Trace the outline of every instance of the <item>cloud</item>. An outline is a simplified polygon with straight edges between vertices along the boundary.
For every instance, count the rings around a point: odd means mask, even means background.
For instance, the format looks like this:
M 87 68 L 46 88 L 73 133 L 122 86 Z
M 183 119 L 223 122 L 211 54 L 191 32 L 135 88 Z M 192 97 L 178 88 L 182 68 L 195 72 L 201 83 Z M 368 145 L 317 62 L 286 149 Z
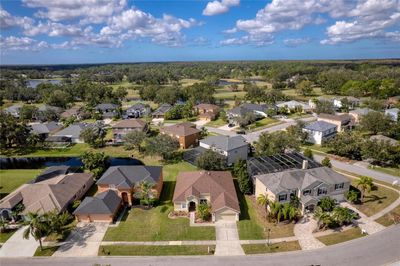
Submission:
M 229 11 L 230 7 L 239 6 L 240 2 L 240 0 L 220 0 L 222 1 L 214 0 L 216 1 L 208 2 L 202 14 L 206 16 L 212 16 L 221 14 L 225 13 Z
M 5 10 L 0 6 L 0 29 L 8 29 L 16 26 L 20 26 L 27 25 L 33 23 L 33 20 L 27 17 L 23 17 L 13 16 L 8 12 Z
M 220 41 L 220 45 L 226 46 L 227 45 L 236 45 L 253 44 L 257 46 L 263 46 L 273 44 L 274 42 L 273 36 L 269 34 L 265 34 L 263 35 L 247 35 L 240 37 L 234 38 L 230 38 Z
M 298 38 L 294 39 L 286 39 L 282 42 L 287 46 L 292 47 L 296 47 L 303 44 L 309 43 L 312 40 L 309 38 Z
M 82 29 L 82 27 L 78 25 L 74 25 L 64 24 L 53 22 L 48 21 L 44 23 L 42 21 L 35 25 L 33 24 L 27 24 L 23 26 L 24 30 L 23 33 L 28 36 L 34 36 L 42 34 L 47 35 L 51 37 L 70 36 L 80 36 L 84 33 L 84 29 Z
M 236 27 L 229 29 L 223 31 L 223 33 L 228 34 L 233 34 L 237 32 L 238 31 Z

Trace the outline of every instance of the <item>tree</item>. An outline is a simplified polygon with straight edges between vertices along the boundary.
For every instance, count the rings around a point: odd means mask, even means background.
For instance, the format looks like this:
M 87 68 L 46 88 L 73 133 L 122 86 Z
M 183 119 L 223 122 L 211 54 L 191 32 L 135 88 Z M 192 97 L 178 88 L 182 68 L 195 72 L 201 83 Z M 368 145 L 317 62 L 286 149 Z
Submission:
M 241 159 L 236 162 L 235 163 L 233 167 L 233 173 L 234 175 L 237 179 L 239 184 L 239 188 L 240 190 L 243 194 L 247 194 L 251 193 L 251 186 L 250 181 L 247 170 L 247 164 L 245 160 L 244 160 Z
M 121 86 L 120 86 L 114 91 L 114 95 L 120 100 L 118 101 L 123 101 L 128 94 L 128 93 L 127 89 Z
M 1 149 L 17 147 L 15 148 L 26 148 L 27 146 L 31 128 L 24 123 L 19 121 L 14 117 L 10 114 L 4 112 L 0 112 L 0 147 Z
M 246 84 L 244 87 L 244 91 L 246 91 L 245 99 L 250 101 L 259 103 L 263 101 L 265 97 L 265 91 L 257 86 L 253 84 Z
M 32 213 L 31 212 L 27 214 L 26 223 L 24 223 L 28 226 L 23 233 L 23 238 L 28 240 L 31 235 L 36 241 L 39 241 L 41 251 L 42 250 L 43 250 L 42 242 L 42 238 L 50 234 L 51 230 L 48 218 L 48 214 L 44 214 Z
M 393 122 L 389 116 L 379 112 L 370 112 L 365 115 L 362 116 L 360 122 L 360 127 L 364 130 L 370 132 L 375 135 L 380 132 L 385 132 L 389 130 L 392 126 Z
M 196 164 L 198 168 L 211 171 L 224 170 L 226 167 L 226 159 L 225 157 L 210 149 L 207 149 L 207 150 L 196 158 Z
M 329 101 L 321 100 L 316 100 L 316 105 L 315 112 L 318 114 L 324 113 L 327 114 L 335 114 L 335 110 L 333 102 Z
M 123 138 L 124 144 L 124 148 L 127 150 L 137 149 L 140 153 L 141 151 L 141 146 L 143 143 L 146 137 L 146 133 L 145 133 L 142 131 L 136 131 L 136 130 L 126 134 Z
M 161 134 L 157 136 L 152 138 L 148 138 L 145 145 L 146 152 L 150 155 L 157 155 L 161 156 L 164 160 L 168 160 L 173 158 L 175 156 L 176 152 L 180 146 L 178 140 L 169 136 L 170 135 Z
M 145 181 L 142 181 L 136 186 L 135 191 L 135 198 L 137 198 L 144 202 L 149 208 L 151 205 L 151 199 L 154 199 L 156 196 L 156 192 L 157 191 L 153 190 L 153 184 L 149 182 Z
M 298 215 L 298 209 L 291 204 L 289 203 L 284 203 L 282 209 L 282 214 L 284 219 L 286 220 L 293 221 Z
M 28 105 L 24 104 L 20 109 L 20 118 L 23 120 L 32 120 L 36 119 L 38 111 L 38 109 L 36 106 L 32 105 Z
M 285 152 L 286 149 L 293 149 L 298 150 L 300 146 L 300 141 L 291 135 L 290 136 L 287 132 L 281 131 L 269 133 L 265 132 L 260 135 L 259 140 L 255 144 L 256 153 L 260 156 L 269 156 Z
M 253 112 L 249 112 L 244 115 L 245 116 L 240 116 L 234 117 L 234 120 L 238 123 L 241 128 L 244 128 L 249 125 L 255 122 L 257 117 L 256 116 Z
M 296 91 L 300 94 L 304 96 L 309 96 L 313 94 L 312 82 L 308 80 L 304 80 L 302 81 L 296 85 Z
M 45 96 L 44 102 L 52 106 L 58 106 L 56 107 L 66 108 L 67 104 L 68 104 L 73 101 L 72 100 L 69 94 L 64 91 L 57 89 L 48 94 L 46 98 Z
M 89 127 L 82 130 L 80 136 L 84 141 L 84 142 L 89 144 L 89 146 L 96 148 L 98 148 L 104 146 L 104 139 L 106 135 L 107 132 L 104 130 L 103 126 L 99 124 L 93 127 Z
M 51 232 L 49 233 L 55 233 L 59 235 L 65 235 L 65 233 L 69 232 L 68 227 L 72 220 L 73 222 L 73 216 L 67 212 L 58 213 L 57 211 L 55 211 L 47 213 L 48 217 L 49 225 Z
M 320 229 L 325 229 L 333 224 L 333 221 L 330 214 L 327 212 L 323 211 L 321 207 L 317 206 L 314 212 L 314 217 L 317 221 L 318 227 Z
M 330 149 L 329 152 L 339 156 L 341 156 L 356 160 L 362 160 L 362 146 L 365 140 L 356 132 L 340 132 L 333 138 L 327 141 L 324 145 Z
M 84 165 L 85 169 L 86 169 L 93 173 L 95 178 L 96 178 L 100 177 L 103 172 L 108 168 L 108 160 L 109 158 L 104 152 L 98 153 L 90 151 L 86 151 L 80 156 L 81 160 Z
M 359 199 L 359 193 L 355 190 L 348 190 L 350 191 L 346 193 L 346 198 L 349 202 L 354 203 L 358 201 Z
M 312 150 L 307 148 L 308 149 L 305 149 L 303 153 L 305 157 L 312 159 L 313 159 L 313 154 Z
M 340 226 L 342 226 L 344 224 L 350 224 L 356 217 L 357 219 L 357 215 L 348 208 L 338 206 L 334 208 L 332 212 L 332 219 Z
M 270 203 L 270 202 L 267 195 L 265 194 L 262 194 L 258 195 L 256 200 L 258 205 L 260 205 L 264 207 L 266 215 L 267 218 L 268 214 L 268 206 Z
M 283 215 L 283 205 L 278 202 L 274 202 L 274 201 L 269 204 L 270 210 L 270 216 L 274 218 L 277 222 L 275 223 L 279 223 L 284 216 Z
M 366 192 L 370 192 L 374 186 L 372 178 L 365 176 L 361 176 L 360 179 L 357 180 L 357 188 L 359 188 L 361 193 L 361 201 L 363 201 L 364 197 Z
M 331 162 L 329 158 L 330 157 L 325 157 L 321 162 L 322 166 L 323 166 L 331 168 L 332 166 Z
M 328 212 L 332 211 L 336 204 L 336 202 L 333 198 L 329 197 L 324 197 L 319 201 L 318 206 L 324 211 L 328 211 Z
M 209 204 L 201 203 L 197 206 L 197 213 L 198 217 L 205 221 L 209 220 L 209 219 L 211 215 L 211 206 Z
M 298 120 L 295 125 L 293 125 L 289 126 L 286 130 L 289 135 L 298 140 L 302 143 L 305 144 L 307 140 L 308 136 L 308 133 L 302 130 L 304 129 L 305 123 L 304 121 Z

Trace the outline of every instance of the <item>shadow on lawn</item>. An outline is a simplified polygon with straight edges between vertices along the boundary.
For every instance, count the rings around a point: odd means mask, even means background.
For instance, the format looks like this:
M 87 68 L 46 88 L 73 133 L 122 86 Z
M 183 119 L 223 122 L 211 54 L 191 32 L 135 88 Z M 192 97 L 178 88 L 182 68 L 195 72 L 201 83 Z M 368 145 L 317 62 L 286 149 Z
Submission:
M 174 181 L 164 181 L 162 191 L 160 197 L 160 204 L 170 204 L 172 201 L 174 190 L 176 182 Z
M 234 183 L 240 206 L 240 220 L 250 220 L 250 217 L 248 211 L 248 206 L 245 197 L 240 191 L 237 179 L 234 179 Z

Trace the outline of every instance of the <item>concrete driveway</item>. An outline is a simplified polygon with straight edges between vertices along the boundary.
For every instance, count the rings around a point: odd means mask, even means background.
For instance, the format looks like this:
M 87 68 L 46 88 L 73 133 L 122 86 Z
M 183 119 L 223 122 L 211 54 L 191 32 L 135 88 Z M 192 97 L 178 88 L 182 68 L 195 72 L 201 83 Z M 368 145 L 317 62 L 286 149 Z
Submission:
M 31 235 L 28 240 L 23 238 L 23 234 L 24 230 L 28 227 L 22 227 L 16 231 L 4 244 L 0 249 L 0 257 L 32 257 L 39 246 L 39 242 L 37 242 Z
M 53 256 L 56 257 L 86 257 L 97 256 L 99 247 L 108 227 L 109 223 L 78 223 L 78 224 L 75 230 L 73 230 L 66 240 L 58 249 Z
M 216 245 L 215 256 L 228 256 L 245 255 L 243 250 L 240 244 L 239 239 L 236 222 L 223 221 L 219 221 L 215 223 L 216 235 Z

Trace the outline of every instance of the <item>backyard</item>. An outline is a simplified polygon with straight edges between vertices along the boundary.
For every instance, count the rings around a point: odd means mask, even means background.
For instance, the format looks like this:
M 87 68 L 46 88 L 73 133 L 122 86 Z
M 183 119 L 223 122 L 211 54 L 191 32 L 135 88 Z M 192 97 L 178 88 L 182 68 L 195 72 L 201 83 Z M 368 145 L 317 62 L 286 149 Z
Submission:
M 24 184 L 33 179 L 38 175 L 41 173 L 42 169 L 8 169 L 6 170 L 0 170 L 0 198 L 2 198 L 16 189 L 23 184 Z

